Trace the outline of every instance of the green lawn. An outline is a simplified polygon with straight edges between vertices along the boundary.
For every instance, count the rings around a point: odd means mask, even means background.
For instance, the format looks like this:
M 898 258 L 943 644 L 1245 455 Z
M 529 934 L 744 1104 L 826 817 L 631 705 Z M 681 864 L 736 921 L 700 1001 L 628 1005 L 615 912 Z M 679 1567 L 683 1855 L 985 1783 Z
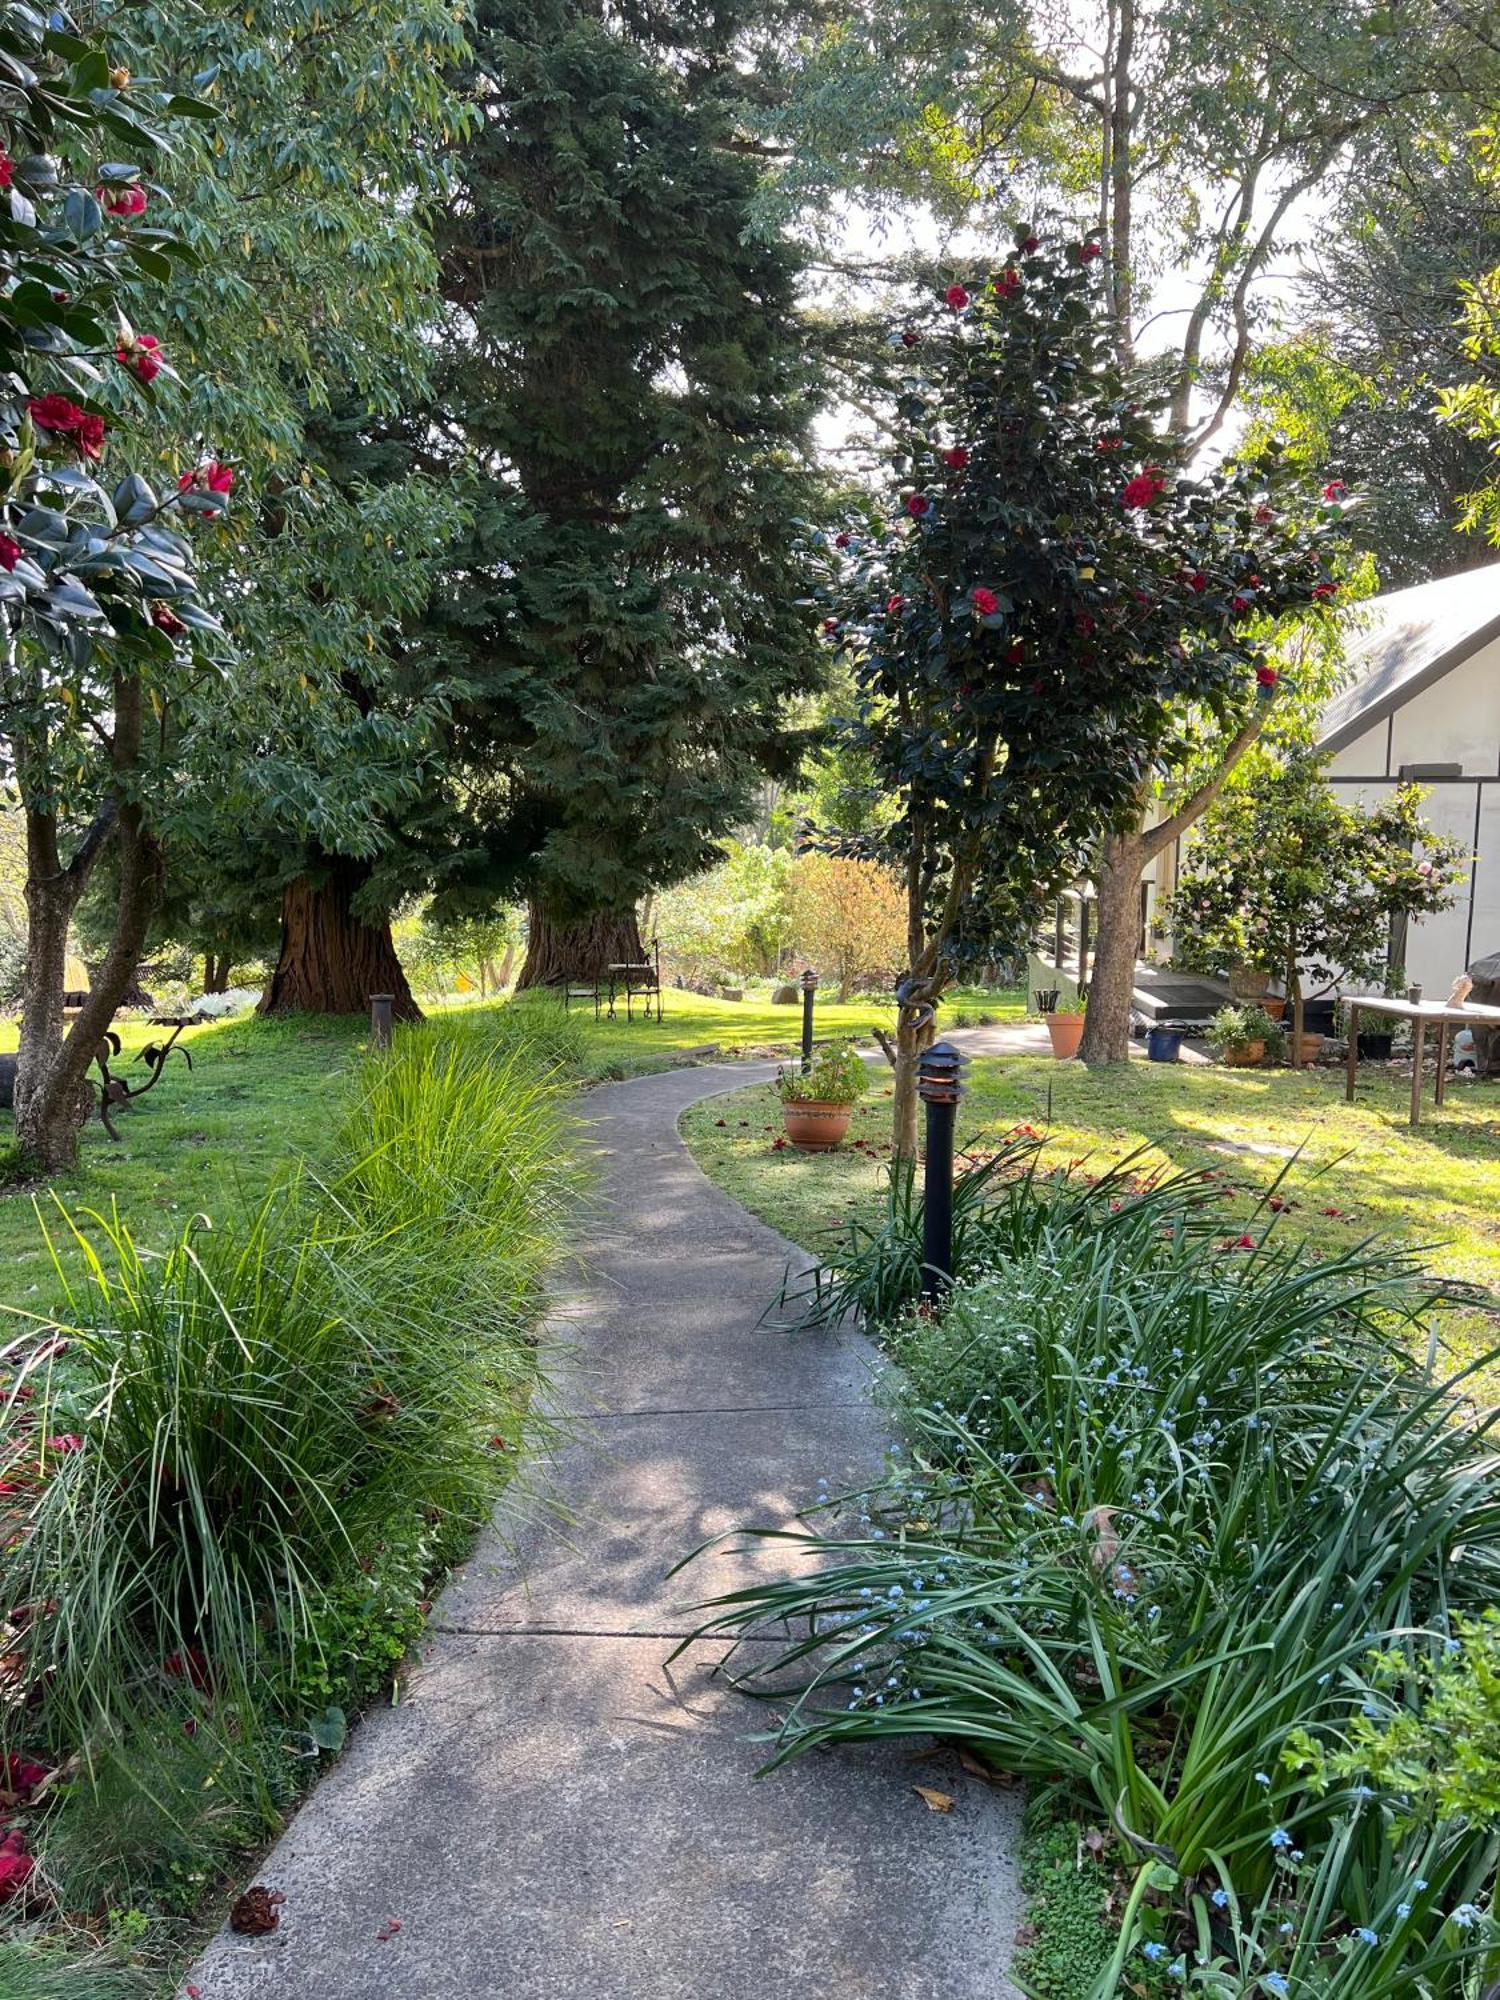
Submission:
M 1408 1086 L 1379 1072 L 1362 1073 L 1355 1105 L 1343 1104 L 1343 1070 L 1263 1071 L 1137 1063 L 1101 1071 L 1045 1059 L 994 1057 L 973 1062 L 959 1124 L 960 1143 L 976 1151 L 1016 1124 L 1029 1123 L 1047 1134 L 1046 1159 L 1084 1173 L 1148 1144 L 1154 1159 L 1222 1175 L 1227 1197 L 1226 1226 L 1248 1219 L 1279 1174 L 1286 1173 L 1279 1224 L 1319 1246 L 1342 1247 L 1377 1232 L 1431 1247 L 1428 1260 L 1435 1269 L 1500 1290 L 1500 1088 L 1454 1083 L 1444 1108 L 1413 1133 L 1406 1124 Z M 749 1208 L 813 1251 L 828 1247 L 820 1233 L 856 1211 L 878 1212 L 889 1153 L 889 1082 L 877 1071 L 842 1152 L 820 1156 L 776 1148 L 780 1109 L 768 1088 L 694 1105 L 683 1118 L 684 1133 L 704 1169 Z M 1492 1312 L 1451 1317 L 1449 1335 L 1464 1355 L 1500 1344 L 1500 1319 Z

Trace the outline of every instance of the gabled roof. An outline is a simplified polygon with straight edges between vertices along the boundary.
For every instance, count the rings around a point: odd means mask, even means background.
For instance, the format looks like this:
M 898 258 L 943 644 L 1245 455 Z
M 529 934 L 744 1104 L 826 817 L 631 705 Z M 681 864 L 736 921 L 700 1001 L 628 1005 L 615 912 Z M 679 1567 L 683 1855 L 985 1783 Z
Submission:
M 1356 607 L 1359 625 L 1345 651 L 1352 679 L 1324 712 L 1318 745 L 1326 752 L 1338 752 L 1500 635 L 1500 562 L 1379 596 Z

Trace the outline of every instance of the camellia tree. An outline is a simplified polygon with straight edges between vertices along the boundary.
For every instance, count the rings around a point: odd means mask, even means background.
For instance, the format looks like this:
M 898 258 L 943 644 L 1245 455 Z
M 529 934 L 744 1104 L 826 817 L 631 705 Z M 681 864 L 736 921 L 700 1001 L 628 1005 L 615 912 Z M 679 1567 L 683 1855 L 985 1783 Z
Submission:
M 1206 814 L 1195 838 L 1171 906 L 1177 957 L 1192 968 L 1221 974 L 1244 965 L 1282 978 L 1293 1008 L 1292 1061 L 1300 1066 L 1305 976 L 1324 984 L 1340 976 L 1368 983 L 1383 976 L 1393 917 L 1430 915 L 1450 907 L 1470 860 L 1461 845 L 1430 830 L 1421 818 L 1422 787 L 1406 783 L 1366 811 L 1339 800 L 1324 781 L 1326 760 L 1303 750 L 1278 765 L 1261 756 Z
M 234 473 L 207 455 L 160 490 L 139 474 L 114 464 L 113 414 L 100 386 L 112 377 L 149 396 L 164 366 L 158 337 L 133 327 L 118 308 L 126 270 L 169 276 L 178 244 L 146 219 L 154 193 L 144 171 L 163 145 L 161 123 L 206 109 L 195 100 L 135 90 L 98 41 L 78 37 L 63 17 L 12 4 L 0 11 L 7 145 L 0 153 L 3 383 L 0 393 L 0 605 L 4 642 L 0 745 L 25 818 L 27 954 L 15 1105 L 18 1142 L 44 1170 L 68 1163 L 89 1105 L 86 1071 L 135 972 L 161 865 L 151 810 L 163 784 L 163 719 L 192 671 L 213 671 L 200 649 L 218 625 L 198 600 L 190 546 L 175 524 L 184 516 L 221 517 Z M 88 881 L 111 848 L 118 878 L 108 944 L 85 1005 L 65 1033 L 64 968 L 69 922 Z
M 1024 225 L 1004 266 L 915 305 L 892 337 L 910 359 L 897 408 L 890 519 L 815 537 L 826 636 L 853 668 L 859 700 L 850 732 L 899 806 L 890 829 L 867 844 L 897 866 L 906 894 L 906 959 L 896 1040 L 895 1141 L 898 1158 L 916 1146 L 915 1064 L 934 1031 L 934 1007 L 961 964 L 1023 943 L 1045 903 L 1076 874 L 1103 831 L 1127 826 L 1184 702 L 1227 712 L 1252 688 L 1269 700 L 1279 679 L 1265 637 L 1274 616 L 1333 594 L 1325 553 L 1331 510 L 1283 506 L 1276 450 L 1193 476 L 1184 469 L 1186 443 L 1119 370 L 1094 238 L 1047 247 Z

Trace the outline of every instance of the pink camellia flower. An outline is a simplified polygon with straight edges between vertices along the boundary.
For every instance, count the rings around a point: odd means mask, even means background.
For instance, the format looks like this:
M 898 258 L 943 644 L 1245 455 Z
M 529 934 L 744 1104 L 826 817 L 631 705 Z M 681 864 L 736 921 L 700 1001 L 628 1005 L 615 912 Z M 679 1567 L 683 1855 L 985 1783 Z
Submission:
M 118 218 L 127 219 L 144 214 L 148 204 L 147 192 L 136 183 L 113 187 L 100 186 L 96 191 L 97 198 L 104 209 Z
M 0 1839 L 0 1899 L 7 1899 L 23 1892 L 31 1877 L 35 1864 L 27 1849 L 25 1835 L 16 1828 Z
M 1144 509 L 1150 506 L 1165 487 L 1165 481 L 1157 468 L 1149 466 L 1126 483 L 1121 496 L 1121 505 L 1128 509 Z
M 12 573 L 23 552 L 20 544 L 7 534 L 0 533 L 0 568 Z
M 1431 861 L 1425 859 L 1416 863 L 1416 872 L 1425 878 L 1431 876 L 1433 872 L 1433 865 Z
M 1102 253 L 1102 246 L 1097 241 L 1089 240 L 1079 245 L 1079 253 L 1081 261 L 1087 264 L 1098 258 Z
M 159 341 L 151 335 L 134 336 L 132 344 L 119 347 L 116 351 L 116 358 L 121 365 L 131 370 L 143 384 L 149 384 L 161 371 L 163 360 Z
M 0 147 L 0 190 L 8 189 L 13 185 L 14 171 L 14 164 L 5 149 Z
M 967 289 L 960 284 L 955 283 L 949 287 L 945 293 L 945 301 L 955 312 L 964 310 L 970 303 L 970 295 Z
M 1255 511 L 1254 518 L 1258 525 L 1267 525 L 1273 522 L 1275 517 L 1270 505 L 1262 504 Z
M 1322 499 L 1327 502 L 1336 502 L 1344 498 L 1348 490 L 1343 481 L 1335 480 L 1326 484 L 1322 490 Z
M 999 610 L 999 601 L 995 591 L 983 586 L 975 586 L 970 593 L 971 603 L 975 614 L 982 616 L 992 615 Z
M 966 447 L 960 446 L 955 446 L 943 452 L 942 456 L 944 464 L 949 468 L 955 470 L 961 470 L 967 467 L 970 455 Z
M 1021 288 L 1022 280 L 1020 272 L 1012 266 L 1007 266 L 994 281 L 993 288 L 998 297 L 1007 298 L 1014 296 Z
M 1256 678 L 1259 685 L 1265 689 L 1271 689 L 1277 685 L 1279 678 L 1278 670 L 1268 665 L 1263 664 L 1256 669 Z

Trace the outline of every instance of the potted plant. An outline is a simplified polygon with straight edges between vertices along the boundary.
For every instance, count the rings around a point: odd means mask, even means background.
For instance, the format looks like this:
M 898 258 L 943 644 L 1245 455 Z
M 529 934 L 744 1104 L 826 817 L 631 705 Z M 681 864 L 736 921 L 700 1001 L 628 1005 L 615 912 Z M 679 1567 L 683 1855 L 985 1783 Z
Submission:
M 1205 1031 L 1205 1039 L 1222 1062 L 1230 1066 L 1256 1066 L 1264 1061 L 1267 1050 L 1267 1039 L 1274 1026 L 1260 1006 L 1245 1004 L 1224 1007 L 1215 1015 Z
M 863 1095 L 868 1083 L 867 1067 L 851 1043 L 832 1044 L 816 1051 L 809 1070 L 783 1070 L 776 1081 L 786 1135 L 793 1145 L 804 1150 L 834 1150 L 846 1136 L 854 1103 Z
M 1054 1056 L 1059 1059 L 1076 1058 L 1085 1026 L 1086 998 L 1082 993 L 1066 998 L 1057 996 L 1051 1009 L 1044 1013 Z
M 1230 991 L 1236 1001 L 1259 1001 L 1268 994 L 1270 983 L 1270 974 L 1246 963 L 1232 966 L 1229 975 Z

